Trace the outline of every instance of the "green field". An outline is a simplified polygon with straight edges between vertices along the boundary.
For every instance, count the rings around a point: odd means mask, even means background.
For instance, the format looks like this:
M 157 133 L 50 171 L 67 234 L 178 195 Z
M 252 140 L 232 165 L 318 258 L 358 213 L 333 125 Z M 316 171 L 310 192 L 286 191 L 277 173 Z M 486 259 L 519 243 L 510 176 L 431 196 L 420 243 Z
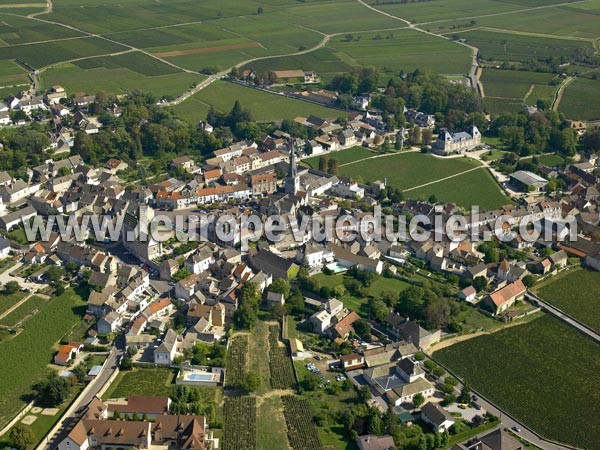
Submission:
M 535 292 L 543 299 L 596 330 L 600 331 L 600 272 L 583 269 L 578 269 L 562 273 L 539 286 L 535 288 Z M 577 289 L 578 286 L 585 286 L 585 289 Z
M 560 112 L 564 113 L 566 117 L 573 119 L 588 120 L 600 119 L 600 80 L 577 78 L 566 87 L 564 94 L 559 106 Z
M 374 152 L 364 147 L 357 147 L 359 146 L 339 151 L 326 153 L 328 154 L 325 155 L 331 159 L 336 159 L 339 165 L 345 164 L 375 156 Z M 315 169 L 319 167 L 319 160 L 322 155 L 312 157 L 301 160 L 304 163 Z
M 379 6 L 377 1 L 371 1 L 377 8 L 388 13 L 401 17 L 415 23 L 419 23 L 438 20 L 457 19 L 474 15 L 474 5 L 472 1 L 468 0 L 446 0 L 442 1 L 418 2 L 407 3 L 383 2 Z M 476 5 L 478 14 L 488 14 L 505 12 L 521 9 L 518 5 L 512 4 L 509 2 L 503 2 L 491 0 L 478 0 Z
M 33 317 L 37 311 L 39 311 L 41 306 L 45 303 L 45 299 L 37 296 L 32 296 L 24 303 L 7 315 L 0 320 L 0 325 L 3 325 L 9 327 L 15 326 L 25 319 L 28 318 Z
M 99 68 L 84 69 L 74 64 L 64 64 L 46 71 L 41 75 L 42 84 L 48 87 L 58 84 L 63 85 L 68 92 L 85 92 L 92 95 L 102 91 L 118 94 L 125 94 L 137 89 L 153 94 L 159 97 L 166 96 L 174 97 L 187 90 L 202 80 L 204 76 L 182 72 L 172 73 L 156 76 L 146 76 L 139 72 L 123 67 L 116 67 L 110 62 L 113 58 L 102 58 L 102 63 L 107 65 Z M 162 71 L 164 67 L 171 68 L 157 61 L 156 71 Z M 80 65 L 85 64 L 84 61 L 79 61 Z
M 417 69 L 445 74 L 463 74 L 468 72 L 471 64 L 471 50 L 452 41 L 410 30 L 393 30 L 389 31 L 352 35 L 351 41 L 348 35 L 338 36 L 331 40 L 328 45 L 335 51 L 341 60 L 351 65 L 376 67 L 383 72 L 397 73 L 401 70 L 408 72 Z M 423 56 L 428 54 L 436 56 L 428 58 Z
M 509 113 L 513 113 L 523 111 L 524 107 L 523 101 L 519 99 L 501 98 L 494 98 L 486 97 L 484 100 L 485 111 L 495 114 Z
M 3 313 L 13 306 L 25 297 L 26 294 L 21 292 L 17 292 L 9 295 L 4 295 L 4 294 L 0 296 L 0 314 Z
M 54 346 L 71 328 L 79 323 L 85 311 L 85 301 L 70 288 L 62 295 L 52 299 L 40 307 L 40 311 L 26 322 L 23 331 L 13 338 L 0 344 L 0 351 L 3 356 L 3 367 L 0 373 L 0 424 L 6 422 L 20 408 L 25 404 L 24 398 L 31 393 L 32 384 L 43 378 L 47 365 L 51 362 L 55 351 Z
M 414 190 L 405 191 L 405 196 L 418 199 L 426 200 L 433 194 L 438 201 L 453 202 L 468 209 L 475 204 L 481 209 L 489 210 L 496 209 L 503 205 L 511 203 L 511 201 L 502 191 L 489 172 L 485 169 L 481 169 L 470 172 Z
M 102 397 L 106 399 L 113 398 L 126 398 L 130 395 L 169 396 L 172 390 L 175 373 L 171 370 L 167 368 L 137 368 L 130 371 L 120 372 L 114 381 Z
M 527 324 L 513 327 L 488 335 L 475 338 L 451 346 L 434 353 L 435 358 L 466 379 L 471 386 L 546 437 L 582 448 L 597 449 L 600 441 L 600 422 L 588 419 L 596 416 L 600 399 L 600 390 L 596 389 L 600 381 L 600 348 L 598 344 L 551 316 L 544 316 Z
M 591 41 L 545 37 L 500 32 L 496 32 L 491 29 L 479 29 L 459 33 L 457 36 L 480 50 L 479 54 L 483 60 L 528 62 L 532 59 L 542 59 L 550 57 L 572 57 L 575 51 L 586 51 L 593 52 L 593 46 Z
M 554 78 L 554 74 L 541 73 L 518 71 L 489 69 L 487 68 L 483 70 L 481 81 L 483 83 L 486 97 L 497 97 L 523 99 L 529 91 L 532 85 L 536 85 L 547 86 L 550 81 Z
M 402 190 L 412 188 L 469 170 L 480 165 L 477 161 L 467 158 L 452 158 L 444 159 L 425 154 L 411 152 L 407 153 L 388 154 L 340 167 L 338 171 L 341 175 L 348 176 L 363 182 L 381 180 L 386 178 L 389 185 Z
M 237 99 L 244 108 L 251 109 L 253 120 L 270 121 L 287 118 L 306 117 L 312 114 L 326 118 L 335 118 L 345 115 L 343 111 L 329 108 L 283 96 L 269 93 L 223 81 L 217 81 L 174 108 L 177 113 L 184 119 L 194 122 L 205 119 L 210 106 L 214 106 L 217 111 L 229 112 Z

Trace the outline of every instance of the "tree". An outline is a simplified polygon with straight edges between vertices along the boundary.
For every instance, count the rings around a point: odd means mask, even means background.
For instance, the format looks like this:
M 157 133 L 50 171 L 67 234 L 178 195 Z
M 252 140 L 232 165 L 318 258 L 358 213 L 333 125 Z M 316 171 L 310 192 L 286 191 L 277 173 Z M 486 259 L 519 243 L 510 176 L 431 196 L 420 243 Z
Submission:
M 419 407 L 424 403 L 425 399 L 424 396 L 420 393 L 418 393 L 414 395 L 413 399 L 413 403 L 415 407 Z
M 361 319 L 357 321 L 352 325 L 354 329 L 356 334 L 364 339 L 368 339 L 370 337 L 371 333 L 371 326 L 365 319 Z
M 528 288 L 530 288 L 534 286 L 536 282 L 536 277 L 532 275 L 526 275 L 523 279 L 522 281 L 524 285 Z
M 286 299 L 290 296 L 290 290 L 291 292 L 289 281 L 285 279 L 281 278 L 277 278 L 269 287 L 268 289 L 269 291 L 278 293 L 283 294 Z
M 316 391 L 321 383 L 319 376 L 314 373 L 310 372 L 306 374 L 302 383 L 302 387 L 307 391 Z
M 77 365 L 72 371 L 76 378 L 79 383 L 84 383 L 87 375 L 87 370 L 84 364 L 80 363 L 82 364 Z
M 264 11 L 262 7 L 258 7 L 257 10 L 257 14 L 263 14 Z
M 61 377 L 53 370 L 49 375 L 47 379 L 40 382 L 34 386 L 34 390 L 37 392 L 41 402 L 48 405 L 54 406 L 58 406 L 69 397 L 72 385 L 70 380 L 67 378 Z
M 319 157 L 319 165 L 318 167 L 320 171 L 325 172 L 328 170 L 329 164 L 329 156 L 327 155 L 323 155 Z
M 422 144 L 426 146 L 431 144 L 431 143 L 433 139 L 433 133 L 431 129 L 427 128 L 423 128 L 421 134 L 421 138 Z
M 3 290 L 5 295 L 10 295 L 15 293 L 19 291 L 20 287 L 19 283 L 16 281 L 10 281 L 6 283 L 5 282 L 4 288 Z
M 51 282 L 56 282 L 61 279 L 64 274 L 65 274 L 65 270 L 61 267 L 57 266 L 50 266 L 46 272 L 45 277 Z
M 469 403 L 471 399 L 470 392 L 469 388 L 467 383 L 465 383 L 462 388 L 460 394 L 457 400 L 461 403 Z
M 9 436 L 11 443 L 19 450 L 25 450 L 31 446 L 35 443 L 35 437 L 31 429 L 21 424 L 16 424 L 11 430 Z
M 126 355 L 122 357 L 120 365 L 120 370 L 127 371 L 127 370 L 131 370 L 133 366 L 131 357 Z
M 483 290 L 488 286 L 488 282 L 487 278 L 482 276 L 478 276 L 473 279 L 473 287 L 479 292 Z

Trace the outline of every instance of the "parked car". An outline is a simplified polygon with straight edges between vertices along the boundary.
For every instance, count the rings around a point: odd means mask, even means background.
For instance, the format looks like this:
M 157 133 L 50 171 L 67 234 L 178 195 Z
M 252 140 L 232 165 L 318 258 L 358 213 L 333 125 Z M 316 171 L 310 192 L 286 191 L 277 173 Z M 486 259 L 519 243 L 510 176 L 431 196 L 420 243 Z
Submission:
M 521 431 L 521 428 L 519 426 L 516 426 L 512 427 L 512 430 L 518 433 L 522 432 Z

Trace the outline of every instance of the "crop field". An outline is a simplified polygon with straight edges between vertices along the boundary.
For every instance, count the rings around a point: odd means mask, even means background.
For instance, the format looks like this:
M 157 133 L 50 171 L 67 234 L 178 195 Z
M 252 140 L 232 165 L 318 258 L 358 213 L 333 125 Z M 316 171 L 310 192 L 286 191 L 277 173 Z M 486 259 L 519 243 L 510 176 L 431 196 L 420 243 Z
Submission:
M 551 316 L 544 316 L 527 324 L 506 329 L 492 334 L 471 339 L 435 352 L 434 357 L 468 380 L 473 387 L 544 436 L 582 448 L 596 448 L 600 438 L 600 422 L 585 420 L 596 415 L 600 392 L 597 387 L 600 382 L 600 360 L 597 356 L 600 351 L 598 344 Z
M 373 66 L 384 72 L 398 72 L 402 69 L 406 72 L 417 69 L 431 71 L 444 74 L 460 74 L 469 72 L 471 53 L 470 49 L 450 41 L 411 30 L 392 30 L 382 32 L 361 34 L 338 36 L 330 41 L 329 46 L 340 53 L 340 59 L 347 62 L 352 62 L 357 66 Z M 431 58 L 423 58 L 427 54 L 436 55 Z
M 54 352 L 54 345 L 74 326 L 78 324 L 85 311 L 85 301 L 70 288 L 62 295 L 52 299 L 40 307 L 40 311 L 26 322 L 21 333 L 11 339 L 0 344 L 0 352 L 3 356 L 2 372 L 0 370 L 0 424 L 6 422 L 25 403 L 22 397 L 31 393 L 32 384 L 43 378 L 47 364 L 51 362 Z
M 25 45 L 21 45 L 5 47 L 0 47 L 0 60 L 8 60 L 19 59 L 31 66 L 37 69 L 63 61 L 92 56 L 113 53 L 127 50 L 126 47 L 94 37 L 83 39 L 77 39 L 76 44 L 71 40 L 59 40 L 52 42 L 48 42 Z
M 563 7 L 554 7 L 550 8 L 522 11 L 490 17 L 475 18 L 476 26 L 521 32 L 547 34 L 562 37 L 566 36 L 593 39 L 597 38 L 597 16 L 592 13 L 587 13 L 582 10 L 570 10 Z
M 600 272 L 583 269 L 578 269 L 565 272 L 553 278 L 548 282 L 536 287 L 535 292 L 543 299 L 596 330 L 600 331 Z M 576 289 L 577 286 L 585 286 L 585 289 Z
M 0 324 L 8 327 L 12 327 L 19 324 L 24 321 L 34 316 L 39 310 L 41 306 L 45 303 L 45 299 L 37 296 L 32 296 L 24 303 L 7 315 L 0 320 Z
M 415 187 L 471 169 L 480 165 L 477 161 L 465 158 L 442 159 L 429 155 L 412 152 L 410 153 L 400 153 L 374 157 L 366 160 L 340 167 L 338 171 L 341 175 L 352 177 L 365 182 L 387 179 L 389 185 L 402 190 Z
M 323 448 L 316 425 L 313 421 L 313 417 L 312 408 L 309 402 L 296 396 L 282 396 L 284 407 L 284 414 L 286 421 L 288 432 L 288 437 L 291 447 L 295 450 L 319 450 Z
M 76 64 L 63 64 L 58 67 L 50 69 L 42 73 L 41 78 L 43 86 L 51 86 L 57 84 L 63 85 L 68 92 L 86 92 L 91 95 L 101 91 L 110 92 L 116 94 L 124 94 L 136 89 L 153 94 L 159 97 L 166 96 L 174 97 L 201 81 L 204 77 L 200 75 L 180 72 L 156 76 L 147 76 L 124 67 L 115 67 L 112 61 L 114 57 L 100 58 L 106 66 L 88 69 L 83 69 L 80 65 L 85 65 L 87 60 L 80 61 Z M 168 65 L 156 61 L 155 71 L 167 71 Z M 133 55 L 129 52 L 122 57 Z M 98 61 L 95 57 L 92 61 Z
M 372 157 L 376 154 L 374 152 L 364 147 L 357 146 L 347 149 L 307 158 L 302 160 L 302 162 L 313 168 L 318 169 L 319 165 L 319 160 L 321 156 L 326 156 L 332 159 L 336 159 L 340 165 Z
M 307 117 L 312 114 L 326 118 L 334 118 L 344 115 L 343 111 L 329 108 L 276 94 L 269 93 L 223 81 L 217 81 L 191 98 L 173 108 L 182 118 L 195 122 L 206 118 L 206 114 L 211 104 L 217 111 L 229 112 L 237 99 L 244 108 L 251 109 L 253 120 L 263 120 L 292 119 L 298 117 Z
M 12 9 L 10 10 L 0 11 L 0 42 L 7 46 L 35 42 L 78 37 L 84 36 L 83 34 L 71 29 L 52 24 L 31 20 L 13 15 L 18 13 Z
M 269 365 L 271 377 L 271 385 L 273 389 L 294 389 L 296 385 L 292 364 L 292 360 L 287 346 L 280 346 L 279 335 L 280 328 L 279 325 L 269 326 Z
M 523 101 L 518 99 L 503 98 L 499 98 L 486 97 L 484 100 L 484 106 L 486 111 L 495 114 L 510 113 L 519 112 L 523 110 L 524 106 Z
M 226 365 L 227 372 L 226 373 L 226 381 L 225 385 L 229 387 L 239 385 L 244 378 L 245 375 L 248 368 L 248 351 L 249 341 L 248 336 L 241 335 L 233 338 L 228 351 Z
M 126 398 L 130 395 L 170 396 L 173 384 L 174 372 L 167 368 L 136 368 L 130 371 L 120 372 L 115 380 L 103 396 L 105 399 L 114 398 Z
M 256 450 L 256 398 L 247 396 L 226 396 L 224 408 L 224 421 L 223 450 Z
M 0 315 L 6 311 L 24 298 L 25 294 L 21 292 L 17 292 L 9 295 L 4 295 L 0 296 Z
M 2 60 L 0 63 L 0 85 L 5 86 L 9 86 L 22 83 L 27 83 L 28 81 L 27 72 L 21 67 L 17 64 L 12 61 L 8 60 Z
M 559 111 L 563 113 L 569 118 L 583 120 L 589 120 L 600 119 L 600 80 L 577 78 L 570 84 L 566 88 L 562 99 L 559 106 Z
M 564 39 L 548 37 L 533 36 L 525 34 L 505 33 L 490 30 L 481 29 L 463 32 L 456 35 L 463 40 L 478 48 L 480 56 L 485 60 L 504 61 L 515 61 L 526 62 L 532 59 L 542 59 L 550 57 L 570 57 L 577 51 L 587 51 L 592 53 L 594 49 L 591 40 L 575 39 Z
M 491 210 L 496 209 L 503 205 L 511 203 L 511 200 L 506 196 L 487 170 L 486 169 L 476 170 L 414 190 L 405 191 L 405 197 L 427 200 L 433 194 L 438 201 L 453 202 L 469 210 L 471 206 L 477 205 L 480 209 Z
M 551 74 L 517 71 L 489 69 L 485 68 L 483 72 L 481 80 L 484 85 L 485 93 L 486 97 L 499 97 L 524 99 L 531 87 L 537 85 L 546 86 L 555 76 Z
M 420 23 L 439 20 L 445 20 L 456 19 L 473 16 L 475 11 L 473 2 L 466 0 L 453 0 L 422 2 L 399 3 L 381 1 L 381 5 L 377 0 L 371 0 L 369 3 L 381 10 L 399 17 L 401 17 L 414 23 Z M 522 9 L 521 7 L 511 2 L 503 2 L 491 0 L 477 0 L 476 9 L 478 15 L 500 13 Z

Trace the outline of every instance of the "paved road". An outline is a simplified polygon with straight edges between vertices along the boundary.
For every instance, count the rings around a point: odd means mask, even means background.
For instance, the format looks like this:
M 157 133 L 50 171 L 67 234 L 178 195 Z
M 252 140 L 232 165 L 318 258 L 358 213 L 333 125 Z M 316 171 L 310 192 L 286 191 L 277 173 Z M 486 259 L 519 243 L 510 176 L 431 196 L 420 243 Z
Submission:
M 600 334 L 591 328 L 569 315 L 530 292 L 526 292 L 527 299 L 535 303 L 536 302 L 549 313 L 554 316 L 580 331 L 582 333 L 590 337 L 600 344 Z
M 77 398 L 65 413 L 59 424 L 52 429 L 41 444 L 35 450 L 46 450 L 55 449 L 60 442 L 65 438 L 72 429 L 78 420 L 78 410 L 89 403 L 106 383 L 117 368 L 118 362 L 123 353 L 122 346 L 121 337 L 119 337 L 117 346 L 113 347 L 110 352 L 103 370 L 85 389 L 83 393 Z

